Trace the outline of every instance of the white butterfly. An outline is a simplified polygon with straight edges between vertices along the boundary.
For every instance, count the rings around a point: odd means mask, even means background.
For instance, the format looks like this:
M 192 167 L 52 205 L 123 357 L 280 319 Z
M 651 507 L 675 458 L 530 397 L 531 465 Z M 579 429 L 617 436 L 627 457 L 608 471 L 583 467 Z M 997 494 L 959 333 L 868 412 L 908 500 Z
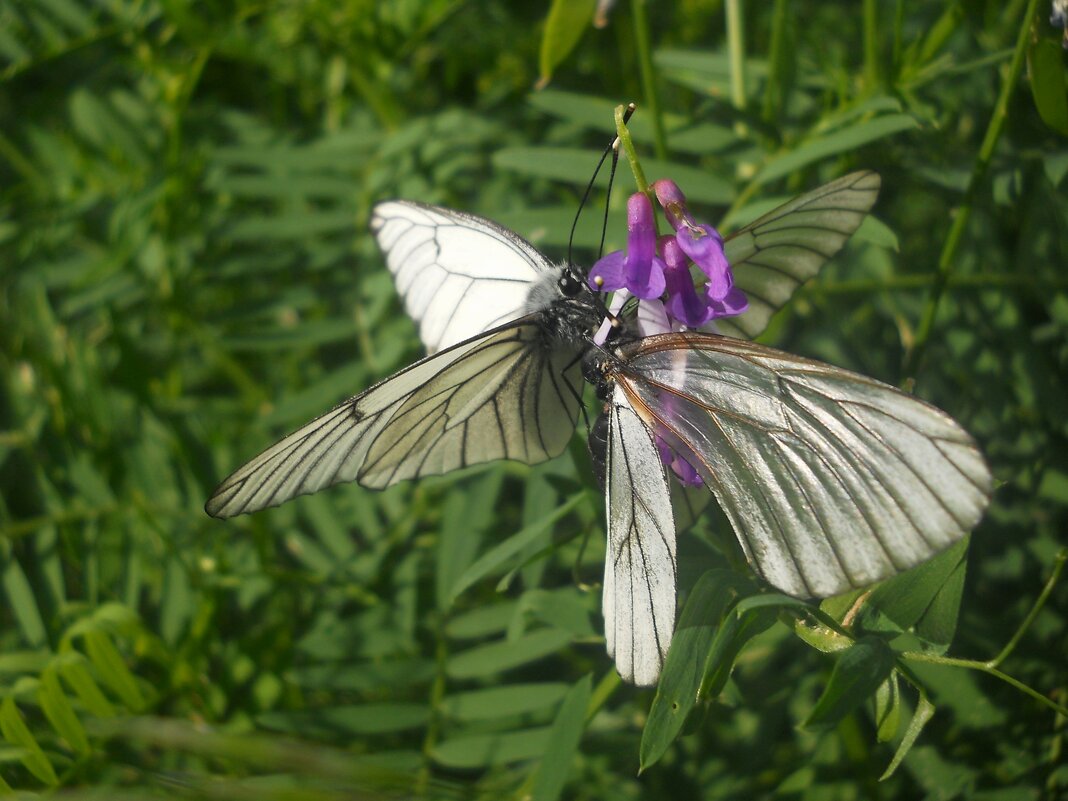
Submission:
M 337 483 L 355 481 L 374 488 L 505 457 L 532 464 L 560 455 L 573 433 L 580 407 L 583 367 L 607 403 L 606 503 L 608 539 L 603 605 L 608 649 L 624 679 L 643 686 L 656 683 L 673 632 L 676 588 L 675 532 L 667 477 L 654 441 L 654 432 L 694 465 L 725 511 L 754 569 L 773 586 L 797 596 L 824 597 L 878 581 L 925 560 L 965 534 L 978 522 L 990 494 L 990 473 L 971 437 L 944 413 L 891 387 L 853 373 L 729 337 L 697 333 L 667 334 L 595 348 L 588 341 L 603 312 L 581 275 L 551 263 L 519 236 L 480 217 L 406 201 L 393 201 L 376 206 L 372 224 L 405 305 L 431 355 L 318 417 L 239 469 L 218 487 L 205 509 L 220 518 L 261 509 Z M 858 172 L 801 196 L 727 237 L 724 250 L 751 305 L 742 316 L 717 322 L 727 332 L 755 337 L 795 289 L 841 248 L 874 203 L 880 181 L 874 172 Z

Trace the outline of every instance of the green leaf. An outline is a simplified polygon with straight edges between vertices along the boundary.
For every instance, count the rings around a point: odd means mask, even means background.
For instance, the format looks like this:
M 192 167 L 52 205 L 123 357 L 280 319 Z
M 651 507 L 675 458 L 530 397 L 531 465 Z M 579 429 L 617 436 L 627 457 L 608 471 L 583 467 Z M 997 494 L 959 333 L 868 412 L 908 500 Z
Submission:
M 786 176 L 811 163 L 833 156 L 854 151 L 867 144 L 919 127 L 914 118 L 905 114 L 886 114 L 831 133 L 806 140 L 793 150 L 769 160 L 754 180 L 758 185 Z
M 78 652 L 70 651 L 59 655 L 56 659 L 56 664 L 62 678 L 71 688 L 83 706 L 94 716 L 100 718 L 112 717 L 116 714 L 113 706 L 107 699 L 90 673 L 85 657 Z
M 431 749 L 431 757 L 442 766 L 453 768 L 479 768 L 533 759 L 545 753 L 552 736 L 552 727 L 546 726 L 526 730 L 488 734 L 460 735 L 445 739 Z
M 577 493 L 541 519 L 525 527 L 520 531 L 483 555 L 461 574 L 449 594 L 450 605 L 466 589 L 493 572 L 526 548 L 528 544 L 537 540 L 545 535 L 552 525 L 564 517 L 585 500 L 585 493 Z
M 33 590 L 20 564 L 14 557 L 8 544 L 3 542 L 0 546 L 0 552 L 5 563 L 0 574 L 0 582 L 7 597 L 9 606 L 24 640 L 31 646 L 36 647 L 43 646 L 47 641 L 47 634 L 43 619 L 39 610 Z
M 125 661 L 106 633 L 98 630 L 89 630 L 84 632 L 84 640 L 88 657 L 96 668 L 102 681 L 113 690 L 131 711 L 141 711 L 145 706 L 145 699 L 135 678 L 127 667 Z
M 703 668 L 717 630 L 731 606 L 736 603 L 740 595 L 753 592 L 753 584 L 735 571 L 727 569 L 713 569 L 704 573 L 691 590 L 681 614 L 665 662 L 664 667 L 642 736 L 640 751 L 640 771 L 644 771 L 659 760 L 681 731 L 687 716 L 696 703 L 699 689 L 704 675 Z
M 942 553 L 922 564 L 888 580 L 877 586 L 863 603 L 857 621 L 858 629 L 873 632 L 902 632 L 910 630 L 923 618 L 927 619 L 926 628 L 935 643 L 943 645 L 950 641 L 955 626 L 963 584 L 969 538 L 965 537 Z
M 8 695 L 0 704 L 0 732 L 8 742 L 22 749 L 19 759 L 25 768 L 35 777 L 46 784 L 53 786 L 58 785 L 58 778 L 51 764 L 26 725 L 20 712 L 12 698 Z
M 586 724 L 586 717 L 592 689 L 592 676 L 588 674 L 571 687 L 563 701 L 551 727 L 549 742 L 534 780 L 532 796 L 533 801 L 554 801 L 559 798 L 565 785 Z
M 427 683 L 433 679 L 436 671 L 434 660 L 422 658 L 401 659 L 370 662 L 332 662 L 295 667 L 286 672 L 286 678 L 298 686 L 315 690 L 378 692 L 388 689 Z
M 458 585 L 464 574 L 471 566 L 480 548 L 485 530 L 492 525 L 503 481 L 503 472 L 496 471 L 465 483 L 466 492 L 453 492 L 448 495 L 445 502 L 436 553 L 435 587 L 438 609 L 446 611 L 456 597 L 451 590 Z
M 460 679 L 480 677 L 495 674 L 542 658 L 558 651 L 572 640 L 572 633 L 553 628 L 547 628 L 535 631 L 511 641 L 498 642 L 476 647 L 452 656 L 446 664 L 446 673 L 453 678 Z
M 572 148 L 528 147 L 510 147 L 495 151 L 493 158 L 494 166 L 538 178 L 546 178 L 577 186 L 585 186 L 601 155 L 596 151 Z M 648 158 L 642 161 L 643 167 L 650 180 L 663 176 L 669 176 L 685 189 L 688 200 L 717 205 L 726 205 L 734 195 L 733 184 L 707 169 L 695 167 L 689 164 Z M 620 171 L 616 179 L 633 188 L 633 179 L 628 171 Z M 603 188 L 607 186 L 608 178 L 607 171 L 601 170 L 594 185 Z
M 717 632 L 705 662 L 702 682 L 699 696 L 709 701 L 717 697 L 725 686 L 736 659 L 741 650 L 750 639 L 770 628 L 779 619 L 776 607 L 758 606 L 743 610 L 745 602 L 754 598 L 748 598 L 739 603 Z
M 553 0 L 546 22 L 545 30 L 541 42 L 539 63 L 540 75 L 537 87 L 541 88 L 548 84 L 556 67 L 563 62 L 577 44 L 590 24 L 595 6 L 595 0 Z
M 60 684 L 56 669 L 52 667 L 42 673 L 37 695 L 42 711 L 60 736 L 67 742 L 74 751 L 82 755 L 90 754 L 89 743 L 84 729 L 77 717 L 72 706 Z
M 908 727 L 899 746 L 886 770 L 878 780 L 883 781 L 891 777 L 915 743 L 925 725 L 931 719 L 936 709 L 921 690 L 916 709 Z
M 877 729 L 877 738 L 879 742 L 887 742 L 895 737 L 899 728 L 901 716 L 901 700 L 899 684 L 896 672 L 892 672 L 890 676 L 885 680 L 876 693 L 876 705 L 875 718 Z
M 584 638 L 599 636 L 590 620 L 589 593 L 582 593 L 572 587 L 566 587 L 556 591 L 540 590 L 532 590 L 524 593 L 520 600 L 519 610 L 532 619 L 571 632 L 575 637 Z
M 258 716 L 257 721 L 268 728 L 297 733 L 307 736 L 335 737 L 340 733 L 349 737 L 363 737 L 404 731 L 423 727 L 429 719 L 430 712 L 426 705 L 421 703 L 366 703 L 364 704 L 342 705 L 291 712 L 270 712 Z
M 560 682 L 513 684 L 448 695 L 441 700 L 441 713 L 452 719 L 467 722 L 512 716 L 540 710 L 559 702 L 568 690 L 568 685 Z
M 827 686 L 811 712 L 802 724 L 803 728 L 813 731 L 831 728 L 879 688 L 891 674 L 895 663 L 894 653 L 884 641 L 876 637 L 864 637 L 839 655 Z
M 914 633 L 937 653 L 943 653 L 948 649 L 956 631 L 967 570 L 967 559 L 962 556 L 947 579 L 938 590 L 934 598 L 914 627 Z
M 1068 84 L 1066 84 L 1063 50 L 1060 44 L 1049 38 L 1040 37 L 1032 44 L 1028 54 L 1031 88 L 1035 104 L 1041 118 L 1050 128 L 1062 134 L 1068 134 Z
M 454 639 L 474 639 L 505 631 L 516 616 L 519 608 L 518 601 L 509 600 L 496 603 L 487 603 L 455 617 L 448 622 L 445 629 L 447 636 Z

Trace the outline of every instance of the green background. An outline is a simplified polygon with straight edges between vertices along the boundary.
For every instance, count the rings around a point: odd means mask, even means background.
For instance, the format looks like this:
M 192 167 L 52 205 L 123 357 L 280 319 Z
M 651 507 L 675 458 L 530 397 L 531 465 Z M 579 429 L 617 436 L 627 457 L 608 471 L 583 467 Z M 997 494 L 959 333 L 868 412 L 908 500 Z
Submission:
M 1063 707 L 1068 699 L 1067 589 L 1057 584 L 1032 622 L 1027 617 L 1058 563 L 1068 504 L 1068 203 L 1064 57 L 1045 2 L 669 2 L 620 4 L 596 30 L 590 2 L 242 2 L 2 0 L 0 25 L 0 791 L 112 786 L 109 797 L 343 798 L 392 796 L 519 798 L 1059 798 L 1068 794 L 1064 716 L 980 670 L 911 661 L 868 700 L 909 648 L 938 656 L 957 625 L 949 656 L 992 660 L 1026 621 L 1031 623 L 1000 668 Z M 728 620 L 756 622 L 728 656 L 684 727 L 642 738 L 654 693 L 618 684 L 599 633 L 604 514 L 577 435 L 572 454 L 533 469 L 510 463 L 372 493 L 351 485 L 223 524 L 201 510 L 215 482 L 280 435 L 420 356 L 415 329 L 402 312 L 365 224 L 374 202 L 399 196 L 481 213 L 514 228 L 560 259 L 581 191 L 612 132 L 612 107 L 632 99 L 640 105 L 632 127 L 649 178 L 674 177 L 705 219 L 736 221 L 856 168 L 878 169 L 884 186 L 872 220 L 774 322 L 763 341 L 913 389 L 961 420 L 985 449 L 997 483 L 993 505 L 969 544 L 908 587 L 879 595 L 847 657 L 822 654 L 851 642 L 794 627 L 813 613 L 785 604 L 736 615 L 717 606 L 715 587 L 729 583 L 730 530 L 711 512 L 680 538 L 682 595 L 693 595 L 694 632 L 727 631 Z M 879 784 L 921 702 L 913 679 L 937 710 L 893 776 Z M 622 169 L 609 226 L 609 246 L 619 246 L 629 178 Z M 591 261 L 601 222 L 587 212 L 576 239 L 580 261 Z M 894 614 L 908 598 L 924 600 L 916 634 Z

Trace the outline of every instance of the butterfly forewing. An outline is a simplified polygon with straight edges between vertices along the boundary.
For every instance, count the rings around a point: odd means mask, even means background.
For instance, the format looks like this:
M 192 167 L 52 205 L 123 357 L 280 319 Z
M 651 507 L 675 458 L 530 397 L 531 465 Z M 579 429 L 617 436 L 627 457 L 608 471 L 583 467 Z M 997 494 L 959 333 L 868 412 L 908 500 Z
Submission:
M 408 201 L 389 201 L 375 206 L 370 228 L 376 237 L 409 315 L 419 324 L 420 337 L 430 354 L 525 315 L 529 289 L 543 273 L 556 269 L 533 246 L 514 233 L 486 219 L 461 212 Z
M 625 367 L 615 376 L 632 403 L 666 440 L 695 466 L 727 515 L 751 563 L 768 582 L 788 593 L 805 597 L 825 597 L 881 580 L 924 561 L 971 531 L 985 509 L 991 489 L 990 472 L 972 438 L 945 413 L 892 387 L 853 373 L 741 340 L 693 333 L 653 336 L 624 349 Z
M 603 601 L 607 651 L 615 660 L 618 671 L 623 679 L 640 686 L 650 686 L 656 683 L 673 634 L 676 596 L 676 555 L 675 532 L 667 477 L 649 429 L 640 418 L 618 385 L 609 406 L 609 436 L 606 469 L 606 515 L 608 526 Z
M 548 352 L 540 326 L 540 317 L 534 315 L 466 341 L 420 361 L 320 416 L 257 456 L 222 482 L 205 506 L 210 515 L 224 518 L 269 507 L 335 484 L 358 480 L 366 486 L 381 488 L 406 478 L 430 475 L 503 457 L 536 463 L 561 453 L 573 431 L 579 403 L 563 382 L 579 380 L 573 352 Z M 533 398 L 522 387 L 536 388 Z
M 875 202 L 880 186 L 879 175 L 871 170 L 852 173 L 793 199 L 730 235 L 725 239 L 725 254 L 733 268 L 736 286 L 744 291 L 749 300 L 749 309 L 740 316 L 716 320 L 717 330 L 731 336 L 754 338 L 762 332 L 773 314 L 788 301 L 798 286 L 814 276 L 825 262 L 836 254 L 861 223 Z
M 381 488 L 406 479 L 441 473 L 505 457 L 532 465 L 561 454 L 572 436 L 579 409 L 579 390 L 582 381 L 575 348 L 548 348 L 539 326 L 533 323 L 508 327 L 508 334 L 482 340 L 477 347 L 470 348 L 460 367 L 441 371 L 403 401 L 376 439 L 357 478 L 366 487 Z

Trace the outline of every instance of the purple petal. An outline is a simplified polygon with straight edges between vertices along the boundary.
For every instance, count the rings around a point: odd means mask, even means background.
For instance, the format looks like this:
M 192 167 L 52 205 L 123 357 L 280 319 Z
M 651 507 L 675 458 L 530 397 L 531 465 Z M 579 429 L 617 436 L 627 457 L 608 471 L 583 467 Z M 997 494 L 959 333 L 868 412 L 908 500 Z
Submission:
M 629 257 L 642 261 L 648 261 L 655 255 L 656 237 L 656 231 L 654 210 L 651 202 L 645 193 L 635 193 L 628 199 L 627 210 L 627 225 L 628 229 L 627 252 Z
M 685 227 L 678 230 L 676 239 L 681 249 L 693 260 L 709 279 L 709 296 L 715 300 L 722 300 L 733 285 L 733 278 L 728 261 L 723 250 L 723 240 L 715 229 L 708 225 L 701 225 L 693 228 Z
M 671 469 L 682 484 L 689 486 L 701 486 L 703 482 L 696 470 L 688 461 L 676 455 L 666 441 L 661 436 L 655 435 L 655 443 L 662 463 Z
M 703 485 L 703 481 L 694 467 L 688 461 L 676 456 L 670 465 L 672 470 L 680 482 L 685 485 L 697 487 Z
M 669 223 L 677 230 L 688 222 L 693 223 L 687 209 L 685 197 L 675 182 L 669 179 L 661 179 L 653 183 L 652 187 Z
M 628 255 L 625 266 L 626 280 L 626 287 L 637 297 L 643 299 L 650 299 L 657 298 L 663 294 L 666 285 L 664 263 L 660 258 L 654 256 L 647 261 L 641 262 Z
M 628 200 L 628 228 L 627 251 L 624 275 L 625 286 L 636 296 L 643 299 L 656 298 L 664 292 L 664 264 L 656 255 L 656 234 L 654 210 L 650 199 L 644 193 L 635 193 Z
M 665 305 L 668 315 L 688 327 L 696 327 L 706 322 L 712 316 L 712 311 L 704 297 L 697 294 L 689 268 L 689 261 L 679 246 L 675 238 L 670 236 L 662 238 L 662 250 L 667 268 L 665 276 L 668 299 Z
M 588 280 L 591 287 L 596 291 L 614 291 L 625 286 L 625 270 L 626 254 L 621 250 L 608 253 L 596 262 L 590 270 Z M 600 283 L 595 279 L 601 279 Z
M 746 311 L 749 305 L 747 297 L 743 291 L 732 286 L 725 296 L 719 301 L 713 300 L 710 295 L 708 299 L 710 309 L 712 310 L 711 318 L 718 318 L 738 315 Z

